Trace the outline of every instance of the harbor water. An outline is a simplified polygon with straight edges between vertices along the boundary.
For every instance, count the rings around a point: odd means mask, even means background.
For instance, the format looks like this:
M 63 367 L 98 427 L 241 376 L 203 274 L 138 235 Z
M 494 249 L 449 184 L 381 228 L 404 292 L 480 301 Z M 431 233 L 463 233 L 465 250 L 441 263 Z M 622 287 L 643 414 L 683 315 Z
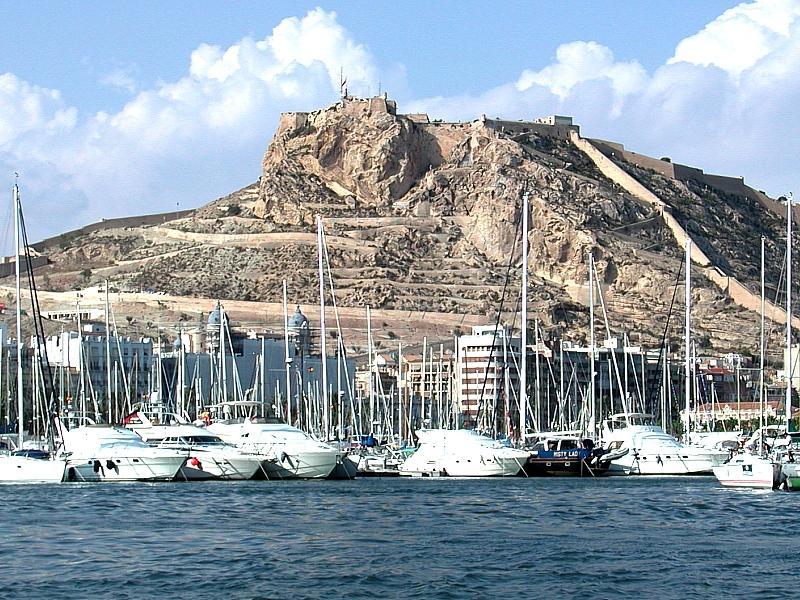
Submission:
M 2 502 L 0 598 L 525 598 L 548 597 L 613 598 L 793 597 L 800 583 L 796 528 L 800 494 L 722 488 L 713 477 L 677 478 L 630 478 L 582 479 L 367 479 L 352 481 L 264 481 L 181 484 L 89 484 L 0 487 Z

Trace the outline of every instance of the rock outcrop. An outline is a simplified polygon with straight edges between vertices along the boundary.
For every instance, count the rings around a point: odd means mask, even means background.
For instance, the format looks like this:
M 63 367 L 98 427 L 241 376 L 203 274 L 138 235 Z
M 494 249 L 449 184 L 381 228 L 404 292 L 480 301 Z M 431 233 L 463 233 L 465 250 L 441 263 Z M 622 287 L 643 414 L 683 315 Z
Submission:
M 399 115 L 393 102 L 381 97 L 363 100 L 347 98 L 321 111 L 284 114 L 264 158 L 260 181 L 197 210 L 193 215 L 156 226 L 104 230 L 45 249 L 53 264 L 42 270 L 51 289 L 64 289 L 108 277 L 121 286 L 159 290 L 173 294 L 280 302 L 282 279 L 286 278 L 294 301 L 314 303 L 317 292 L 315 231 L 317 215 L 323 217 L 328 261 L 339 305 L 440 313 L 467 313 L 492 318 L 500 309 L 511 317 L 519 301 L 520 219 L 523 196 L 530 201 L 529 271 L 531 280 L 529 305 L 548 333 L 579 341 L 586 338 L 588 255 L 595 257 L 610 334 L 629 333 L 638 344 L 657 345 L 665 332 L 679 344 L 681 303 L 672 304 L 683 254 L 657 202 L 697 241 L 709 259 L 751 288 L 757 280 L 757 237 L 767 236 L 769 257 L 777 261 L 782 231 L 780 220 L 757 202 L 712 187 L 675 179 L 615 157 L 610 158 L 658 201 L 646 201 L 603 174 L 592 159 L 574 143 L 571 126 L 479 119 L 465 123 L 430 122 L 425 115 Z M 698 268 L 694 293 L 696 338 L 714 351 L 756 350 L 758 315 L 734 303 L 725 290 L 706 279 Z M 772 286 L 777 288 L 779 266 L 773 263 Z M 672 305 L 673 323 L 666 319 Z

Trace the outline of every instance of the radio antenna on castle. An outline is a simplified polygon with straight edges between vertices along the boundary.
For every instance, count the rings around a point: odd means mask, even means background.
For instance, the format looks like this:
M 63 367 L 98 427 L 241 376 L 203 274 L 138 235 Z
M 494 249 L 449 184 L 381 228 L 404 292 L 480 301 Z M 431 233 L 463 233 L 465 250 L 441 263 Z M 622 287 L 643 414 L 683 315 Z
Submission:
M 347 98 L 347 86 L 346 88 L 347 80 L 343 74 L 343 67 L 340 67 L 340 94 L 342 99 Z

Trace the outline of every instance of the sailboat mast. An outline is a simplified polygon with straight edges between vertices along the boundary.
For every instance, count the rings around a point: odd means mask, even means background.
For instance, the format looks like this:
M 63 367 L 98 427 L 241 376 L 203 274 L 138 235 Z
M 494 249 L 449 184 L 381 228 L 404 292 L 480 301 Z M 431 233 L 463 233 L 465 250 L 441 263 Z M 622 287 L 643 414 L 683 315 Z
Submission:
M 589 400 L 590 398 L 590 434 L 594 435 L 596 432 L 596 403 L 595 398 L 596 394 L 595 379 L 595 344 L 594 303 L 594 278 L 593 271 L 594 269 L 593 256 L 590 250 L 588 257 L 589 267 L 589 299 L 590 323 L 589 371 L 590 387 Z
M 685 246 L 685 330 L 684 334 L 685 350 L 685 413 L 684 442 L 688 443 L 689 438 L 690 420 L 691 392 L 691 382 L 693 374 L 691 356 L 691 316 L 690 312 L 691 294 L 691 240 L 687 238 Z
M 288 297 L 287 282 L 284 278 L 283 283 L 283 298 L 284 320 L 285 361 L 286 389 L 286 423 L 292 425 L 291 390 L 291 374 L 292 358 L 290 354 L 288 327 Z
M 319 284 L 320 296 L 320 343 L 322 380 L 321 384 L 322 420 L 323 439 L 326 439 L 328 435 L 328 419 L 329 421 L 328 408 L 327 367 L 325 313 L 324 281 L 323 260 L 323 230 L 322 217 L 317 215 L 317 228 Z
M 366 310 L 367 332 L 368 371 L 368 378 L 369 422 L 368 433 L 373 434 L 373 425 L 375 418 L 375 406 L 374 373 L 372 347 L 371 320 L 370 306 L 368 304 Z
M 524 445 L 526 428 L 527 392 L 527 298 L 528 281 L 527 276 L 528 252 L 528 196 L 526 192 L 523 197 L 522 232 L 522 262 L 521 269 L 522 273 L 521 294 L 521 326 L 519 387 L 520 385 L 519 400 L 519 426 L 520 446 Z
M 791 419 L 791 403 L 793 375 L 793 367 L 791 337 L 791 318 L 792 314 L 791 303 L 792 263 L 792 198 L 790 193 L 787 199 L 787 217 L 786 274 L 786 344 L 787 360 L 786 364 L 787 380 L 785 406 L 786 404 L 786 428 L 788 433 Z
M 227 362 L 225 342 L 225 312 L 221 304 L 218 304 L 220 319 L 220 333 L 219 337 L 220 343 L 219 357 L 220 363 L 221 375 L 219 383 L 223 403 L 227 403 Z
M 15 182 L 13 192 L 15 239 L 16 256 L 15 273 L 16 297 L 16 335 L 17 355 L 16 359 L 17 373 L 17 394 L 18 446 L 20 450 L 22 449 L 24 432 L 23 415 L 23 394 L 22 347 L 23 347 L 21 335 L 21 296 L 20 273 L 20 262 L 22 258 L 20 248 L 20 204 L 18 184 Z
M 398 340 L 398 362 L 397 379 L 398 401 L 398 441 L 401 446 L 404 439 L 404 427 L 403 394 L 404 384 L 402 370 L 403 361 L 402 346 L 402 342 Z
M 110 335 L 109 322 L 109 282 L 107 278 L 105 281 L 105 335 L 106 387 L 107 419 L 109 424 L 113 423 L 112 406 L 111 398 L 112 394 L 111 367 Z
M 765 237 L 761 236 L 761 311 L 760 315 L 761 319 L 760 324 L 760 358 L 759 381 L 759 425 L 761 433 L 761 442 L 759 445 L 759 455 L 763 448 L 764 408 L 764 370 L 765 334 L 764 335 L 765 318 Z

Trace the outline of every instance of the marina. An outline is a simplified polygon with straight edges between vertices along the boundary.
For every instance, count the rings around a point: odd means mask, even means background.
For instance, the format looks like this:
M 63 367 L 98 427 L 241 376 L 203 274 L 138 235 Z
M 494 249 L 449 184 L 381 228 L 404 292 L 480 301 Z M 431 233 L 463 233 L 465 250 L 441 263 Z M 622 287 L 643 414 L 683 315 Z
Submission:
M 800 205 L 794 197 L 800 57 L 800 0 L 678 0 L 672 3 L 514 2 L 181 2 L 71 4 L 6 2 L 0 49 L 0 300 L 0 599 L 510 599 L 789 599 L 800 585 L 794 526 L 800 488 Z
M 5 343 L 5 377 L 0 359 L 0 376 L 8 388 L 0 479 L 2 483 L 243 480 L 256 479 L 353 479 L 357 477 L 505 477 L 715 475 L 723 486 L 792 490 L 800 488 L 795 456 L 800 456 L 800 439 L 794 439 L 793 376 L 782 375 L 785 392 L 783 427 L 767 424 L 764 355 L 764 248 L 762 239 L 761 366 L 748 394 L 760 401 L 757 419 L 716 420 L 714 366 L 701 370 L 692 341 L 691 298 L 692 241 L 685 243 L 684 370 L 670 367 L 668 347 L 649 353 L 630 346 L 624 333 L 622 353 L 610 331 L 593 254 L 588 254 L 589 346 L 570 357 L 571 343 L 541 336 L 538 320 L 534 321 L 532 344 L 528 342 L 528 195 L 522 197 L 520 311 L 509 324 L 501 322 L 505 289 L 494 326 L 475 326 L 471 336 L 456 335 L 445 369 L 443 340 L 439 340 L 438 363 L 424 337 L 417 378 L 410 364 L 403 372 L 403 341 L 398 340 L 396 354 L 379 354 L 372 335 L 370 306 L 366 307 L 366 356 L 359 362 L 348 357 L 346 342 L 354 333 L 341 327 L 322 216 L 316 217 L 320 325 L 316 329 L 298 306 L 290 318 L 287 280 L 283 280 L 283 334 L 236 329 L 221 302 L 194 329 L 179 329 L 171 343 L 160 333 L 156 341 L 142 338 L 130 358 L 123 355 L 118 334 L 112 335 L 113 312 L 106 280 L 104 321 L 83 322 L 76 308 L 74 330 L 46 338 L 32 268 L 27 271 L 33 333 L 27 345 L 22 338 L 22 254 L 31 265 L 18 186 L 13 186 L 16 254 L 15 349 Z M 602 309 L 606 338 L 601 346 L 596 342 L 595 304 Z M 741 355 L 726 357 L 735 367 L 737 403 L 741 404 Z M 786 319 L 786 357 L 792 370 L 792 319 Z M 787 317 L 791 309 L 790 268 L 786 288 Z M 709 399 L 711 418 L 698 412 Z M 791 240 L 791 213 L 787 211 L 787 240 Z M 792 245 L 787 241 L 786 256 L 790 266 Z M 325 329 L 331 312 L 335 331 Z M 12 355 L 15 403 L 11 395 Z M 337 347 L 328 352 L 329 333 Z M 752 436 L 742 428 L 760 426 Z M 682 382 L 683 399 L 673 388 Z M 519 316 L 519 337 L 512 337 Z

